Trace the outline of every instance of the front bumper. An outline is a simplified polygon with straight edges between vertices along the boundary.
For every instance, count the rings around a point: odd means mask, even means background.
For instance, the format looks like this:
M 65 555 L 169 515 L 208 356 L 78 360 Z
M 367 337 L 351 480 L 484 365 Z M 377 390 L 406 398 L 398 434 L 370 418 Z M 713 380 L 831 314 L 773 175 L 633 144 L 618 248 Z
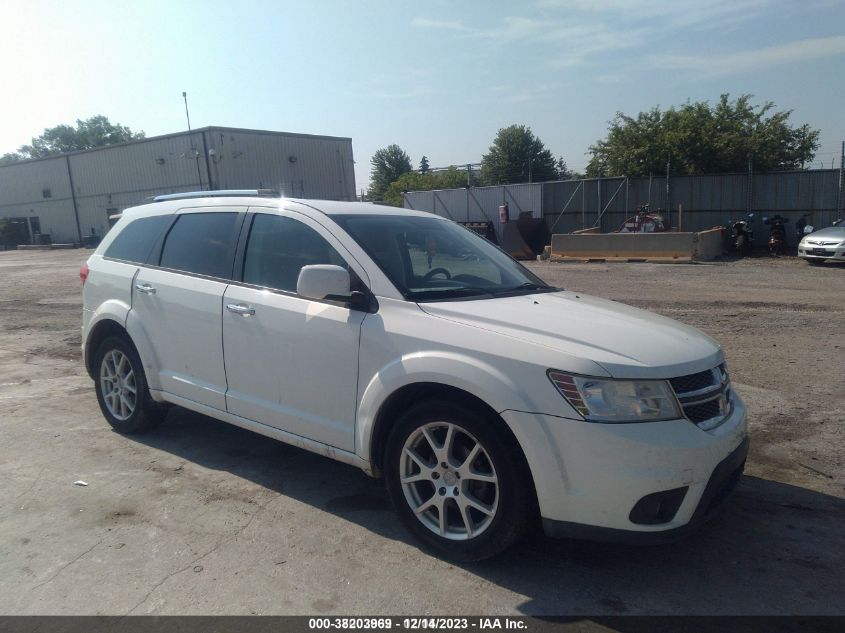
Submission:
M 682 526 L 659 531 L 637 531 L 593 526 L 571 522 L 543 519 L 543 528 L 547 535 L 557 538 L 568 538 L 647 545 L 671 542 L 693 531 L 715 514 L 725 499 L 735 487 L 742 474 L 749 448 L 749 441 L 747 436 L 738 447 L 715 468 L 689 522 Z
M 798 250 L 798 257 L 811 260 L 830 260 L 845 261 L 845 250 L 840 246 L 835 247 L 827 246 L 799 245 Z
M 544 527 L 550 535 L 607 540 L 666 540 L 694 527 L 706 518 L 739 477 L 748 449 L 746 411 L 741 399 L 734 394 L 732 412 L 722 424 L 707 432 L 687 420 L 629 424 L 597 424 L 545 415 L 508 411 L 502 414 L 523 447 L 532 473 Z M 655 515 L 653 521 L 643 521 L 633 509 L 644 497 L 671 490 L 675 501 L 668 516 Z

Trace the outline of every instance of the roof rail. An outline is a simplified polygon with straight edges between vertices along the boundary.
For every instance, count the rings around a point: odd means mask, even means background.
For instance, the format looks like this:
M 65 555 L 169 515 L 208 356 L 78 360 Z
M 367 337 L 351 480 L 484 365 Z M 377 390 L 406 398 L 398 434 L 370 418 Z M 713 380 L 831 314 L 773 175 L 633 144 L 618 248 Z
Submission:
M 152 202 L 198 198 L 213 197 L 266 197 L 277 198 L 281 196 L 278 191 L 270 189 L 245 189 L 243 190 L 218 190 L 187 192 L 159 195 L 152 198 Z

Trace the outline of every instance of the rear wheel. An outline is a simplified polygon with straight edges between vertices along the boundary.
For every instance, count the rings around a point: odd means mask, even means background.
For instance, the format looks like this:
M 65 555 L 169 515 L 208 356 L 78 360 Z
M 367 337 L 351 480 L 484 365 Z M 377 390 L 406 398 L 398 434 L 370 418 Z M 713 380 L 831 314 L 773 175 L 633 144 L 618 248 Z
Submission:
M 428 401 L 412 406 L 396 424 L 387 442 L 385 460 L 385 476 L 389 494 L 403 524 L 434 553 L 455 561 L 475 561 L 490 557 L 506 549 L 522 535 L 533 517 L 533 487 L 520 454 L 498 426 L 498 422 L 462 405 L 444 401 Z
M 105 418 L 114 429 L 122 433 L 135 433 L 151 429 L 162 421 L 167 411 L 165 407 L 153 401 L 150 395 L 140 359 L 134 347 L 126 338 L 118 336 L 110 336 L 101 343 L 94 358 L 97 371 L 95 386 L 98 402 Z

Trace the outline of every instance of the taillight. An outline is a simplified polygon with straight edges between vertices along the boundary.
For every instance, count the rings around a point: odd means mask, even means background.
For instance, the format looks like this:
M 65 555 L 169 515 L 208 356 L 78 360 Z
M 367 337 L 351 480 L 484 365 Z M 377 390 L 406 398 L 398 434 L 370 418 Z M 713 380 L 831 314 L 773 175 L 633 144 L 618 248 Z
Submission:
M 84 286 L 89 274 L 89 268 L 86 262 L 81 267 L 79 272 L 79 276 L 83 285 Z

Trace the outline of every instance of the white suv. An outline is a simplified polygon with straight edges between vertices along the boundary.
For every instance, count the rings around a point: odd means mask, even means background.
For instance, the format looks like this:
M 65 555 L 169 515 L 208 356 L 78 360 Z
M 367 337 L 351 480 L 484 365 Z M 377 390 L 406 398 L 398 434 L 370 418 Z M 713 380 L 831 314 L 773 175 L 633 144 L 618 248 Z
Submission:
M 223 192 L 161 196 L 154 203 L 127 210 L 80 272 L 84 282 L 83 353 L 104 416 L 118 432 L 145 431 L 163 419 L 168 405 L 178 405 L 359 467 L 374 476 L 382 476 L 402 522 L 432 551 L 454 560 L 477 560 L 496 554 L 515 542 L 538 517 L 550 535 L 605 539 L 665 540 L 701 522 L 740 478 L 748 448 L 745 407 L 730 385 L 720 345 L 695 329 L 645 311 L 551 287 L 487 241 L 455 223 L 431 214 L 360 203 L 283 199 Z

